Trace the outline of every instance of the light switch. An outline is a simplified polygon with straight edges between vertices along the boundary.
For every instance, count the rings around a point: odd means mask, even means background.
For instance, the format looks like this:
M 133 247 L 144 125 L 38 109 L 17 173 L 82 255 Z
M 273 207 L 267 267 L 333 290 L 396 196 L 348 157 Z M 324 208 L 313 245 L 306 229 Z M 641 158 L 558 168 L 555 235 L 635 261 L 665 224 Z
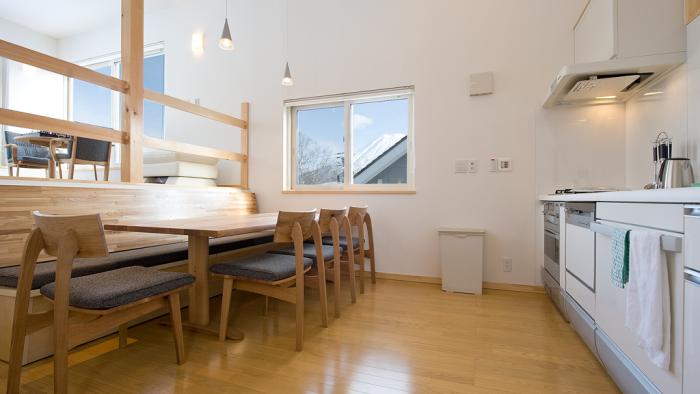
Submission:
M 489 171 L 492 172 L 498 172 L 499 170 L 499 160 L 496 158 L 490 158 L 489 161 Z
M 498 170 L 501 172 L 508 172 L 512 171 L 512 159 L 510 158 L 499 158 L 498 161 Z
M 478 161 L 473 159 L 466 160 L 455 160 L 455 173 L 478 173 Z

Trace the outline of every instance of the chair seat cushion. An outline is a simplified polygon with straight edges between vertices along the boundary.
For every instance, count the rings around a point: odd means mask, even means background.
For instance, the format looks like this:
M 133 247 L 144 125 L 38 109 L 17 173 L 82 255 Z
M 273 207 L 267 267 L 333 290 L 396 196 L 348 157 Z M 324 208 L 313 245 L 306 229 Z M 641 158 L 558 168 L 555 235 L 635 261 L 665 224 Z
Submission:
M 113 308 L 131 303 L 150 297 L 178 289 L 193 283 L 195 279 L 192 275 L 186 273 L 168 272 L 142 267 L 134 266 L 70 279 L 70 287 L 69 304 L 73 307 L 87 309 L 97 309 L 101 310 Z M 55 283 L 50 283 L 41 288 L 41 294 L 53 300 L 55 292 Z
M 346 237 L 344 236 L 340 236 L 339 239 L 339 244 L 340 246 L 344 251 L 347 250 L 347 245 Z M 322 239 L 322 243 L 326 245 L 333 245 L 333 240 L 331 236 L 324 236 Z M 357 237 L 352 237 L 353 249 L 355 249 L 359 248 L 359 238 Z
M 311 243 L 305 243 L 304 246 L 303 253 L 304 257 L 310 258 L 316 261 L 316 249 L 315 244 Z M 324 261 L 332 260 L 334 257 L 334 251 L 332 245 L 322 245 L 322 254 Z M 295 255 L 295 251 L 294 247 L 287 248 L 271 251 L 270 253 L 290 255 L 293 256 Z
M 17 159 L 22 162 L 29 163 L 44 165 L 44 164 L 48 165 L 49 161 L 49 159 L 44 157 L 37 157 L 33 156 L 19 155 Z
M 296 264 L 294 256 L 282 254 L 265 253 L 225 263 L 215 264 L 210 268 L 211 272 L 222 275 L 235 276 L 249 279 L 273 282 L 289 278 L 296 274 Z M 303 263 L 305 269 L 312 267 L 313 261 L 308 258 L 304 258 Z

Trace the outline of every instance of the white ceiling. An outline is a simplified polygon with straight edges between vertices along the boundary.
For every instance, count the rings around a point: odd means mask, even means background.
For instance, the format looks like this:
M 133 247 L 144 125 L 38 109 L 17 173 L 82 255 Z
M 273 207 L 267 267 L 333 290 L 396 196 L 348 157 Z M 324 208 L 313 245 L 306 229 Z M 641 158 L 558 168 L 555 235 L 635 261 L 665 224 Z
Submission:
M 118 23 L 120 16 L 121 0 L 0 0 L 0 18 L 28 28 L 51 37 L 58 39 L 94 29 L 106 23 Z M 146 12 L 166 7 L 176 0 L 145 0 L 145 6 Z

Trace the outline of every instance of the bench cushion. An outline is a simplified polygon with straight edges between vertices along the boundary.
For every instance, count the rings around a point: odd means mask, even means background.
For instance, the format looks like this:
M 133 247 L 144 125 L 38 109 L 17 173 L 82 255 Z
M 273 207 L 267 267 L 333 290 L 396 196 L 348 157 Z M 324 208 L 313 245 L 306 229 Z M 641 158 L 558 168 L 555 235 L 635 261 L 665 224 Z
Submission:
M 176 243 L 111 253 L 108 257 L 77 259 L 73 262 L 72 277 L 79 277 L 126 267 L 137 266 L 152 267 L 188 259 L 187 242 Z M 236 237 L 223 237 L 210 240 L 210 255 L 271 242 L 273 236 L 266 234 L 265 235 L 246 238 Z M 56 264 L 54 260 L 43 263 L 37 264 L 32 284 L 32 289 L 38 289 L 45 285 L 54 281 Z M 16 288 L 20 270 L 18 266 L 0 268 L 0 286 Z
M 225 263 L 217 264 L 213 265 L 210 269 L 213 273 L 224 275 L 241 277 L 255 280 L 270 281 L 277 281 L 292 277 L 296 274 L 296 264 L 294 256 L 282 254 L 265 253 Z M 312 266 L 313 262 L 310 258 L 304 258 L 303 263 L 305 269 Z
M 339 245 L 343 250 L 347 250 L 347 244 L 346 237 L 344 236 L 340 236 L 339 239 Z M 324 236 L 322 239 L 322 243 L 326 245 L 333 245 L 333 240 L 331 236 Z M 353 249 L 355 249 L 359 248 L 359 238 L 357 237 L 352 237 Z
M 315 262 L 316 258 L 316 248 L 314 244 L 310 243 L 305 243 L 303 253 L 305 257 L 313 259 Z M 334 253 L 333 246 L 329 245 L 322 245 L 322 254 L 324 261 L 332 260 L 334 257 Z M 286 248 L 272 251 L 270 253 L 280 254 L 284 254 L 293 256 L 295 255 L 295 251 L 294 247 L 290 247 Z
M 108 309 L 124 305 L 157 295 L 181 288 L 193 283 L 195 279 L 191 274 L 160 271 L 154 269 L 135 266 L 70 279 L 69 305 L 73 307 L 87 309 Z M 51 283 L 41 287 L 41 294 L 53 300 L 55 293 L 55 283 Z

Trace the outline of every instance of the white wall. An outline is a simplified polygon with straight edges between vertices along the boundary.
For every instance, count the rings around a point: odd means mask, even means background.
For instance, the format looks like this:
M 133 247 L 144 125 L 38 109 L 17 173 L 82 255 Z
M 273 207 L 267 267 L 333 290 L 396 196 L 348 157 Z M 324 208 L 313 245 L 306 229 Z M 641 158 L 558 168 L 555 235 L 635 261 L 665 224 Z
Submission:
M 289 53 L 284 55 L 284 3 L 280 1 L 254 2 L 239 0 L 229 2 L 231 26 L 237 50 L 225 53 L 215 46 L 223 21 L 218 0 L 192 3 L 146 15 L 146 42 L 166 41 L 166 93 L 188 99 L 199 96 L 203 105 L 237 114 L 240 101 L 251 101 L 251 183 L 263 211 L 368 204 L 375 219 L 378 271 L 439 277 L 440 271 L 436 229 L 444 225 L 482 227 L 487 230 L 485 281 L 531 284 L 538 282 L 535 242 L 537 195 L 536 185 L 536 120 L 542 116 L 541 104 L 546 86 L 562 65 L 572 62 L 571 28 L 585 1 L 536 0 L 525 2 L 512 0 L 482 1 L 360 0 L 351 2 L 321 0 L 289 1 Z M 398 86 L 415 85 L 416 195 L 282 195 L 282 100 L 287 99 Z M 59 55 L 74 61 L 118 50 L 118 25 L 59 41 Z M 170 114 L 166 116 L 166 137 L 237 150 L 237 133 L 199 126 Z M 494 71 L 497 91 L 492 97 L 469 98 L 467 91 L 470 72 Z M 514 172 L 495 175 L 484 170 L 490 156 L 511 157 L 514 161 Z M 455 175 L 452 170 L 454 159 L 473 158 L 480 160 L 481 172 L 475 175 Z M 191 33 L 198 29 L 206 34 L 206 50 L 196 59 L 189 50 Z M 291 90 L 280 87 L 284 61 L 288 56 L 296 84 Z M 513 273 L 502 272 L 501 259 L 513 257 Z

